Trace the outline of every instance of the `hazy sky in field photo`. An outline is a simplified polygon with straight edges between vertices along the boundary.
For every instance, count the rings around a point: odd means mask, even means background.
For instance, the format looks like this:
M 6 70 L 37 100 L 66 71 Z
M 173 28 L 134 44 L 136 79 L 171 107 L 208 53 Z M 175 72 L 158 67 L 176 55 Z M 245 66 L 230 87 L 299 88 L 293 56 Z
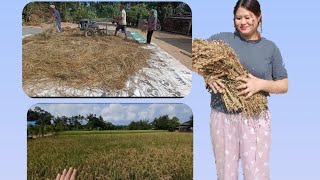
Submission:
M 147 120 L 152 122 L 155 118 L 160 116 L 167 115 L 171 118 L 175 116 L 179 118 L 180 122 L 188 121 L 192 113 L 191 109 L 187 105 L 183 104 L 37 104 L 31 107 L 32 110 L 37 106 L 46 111 L 50 113 L 54 116 L 66 116 L 68 117 L 78 115 L 96 114 L 98 116 L 102 116 L 105 121 L 114 123 L 115 124 L 126 124 L 132 121 Z

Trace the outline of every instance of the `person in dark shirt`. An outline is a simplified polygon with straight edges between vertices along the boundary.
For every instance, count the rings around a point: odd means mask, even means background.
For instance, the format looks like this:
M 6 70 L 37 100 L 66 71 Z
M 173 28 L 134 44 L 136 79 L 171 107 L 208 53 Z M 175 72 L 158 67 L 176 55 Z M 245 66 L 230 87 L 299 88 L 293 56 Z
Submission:
M 60 14 L 57 9 L 56 9 L 54 5 L 50 5 L 50 9 L 51 8 L 53 13 L 53 17 L 55 20 L 55 25 L 57 29 L 58 32 L 62 32 L 61 23 L 61 18 Z
M 149 16 L 147 23 L 146 21 L 147 30 L 148 28 L 147 35 L 147 40 L 146 44 L 150 44 L 151 43 L 151 39 L 154 31 L 156 30 L 157 24 L 157 11 L 154 9 L 153 9 L 148 13 L 150 13 Z

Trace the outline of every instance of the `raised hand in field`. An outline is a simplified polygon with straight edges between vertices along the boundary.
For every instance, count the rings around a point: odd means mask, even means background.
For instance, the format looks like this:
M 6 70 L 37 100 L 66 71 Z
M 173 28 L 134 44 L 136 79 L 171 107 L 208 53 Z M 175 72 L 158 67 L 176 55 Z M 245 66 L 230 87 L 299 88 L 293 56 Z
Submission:
M 59 173 L 56 178 L 56 180 L 74 180 L 76 179 L 77 171 L 77 170 L 71 167 L 70 167 L 68 171 L 65 169 L 63 171 L 62 175 Z

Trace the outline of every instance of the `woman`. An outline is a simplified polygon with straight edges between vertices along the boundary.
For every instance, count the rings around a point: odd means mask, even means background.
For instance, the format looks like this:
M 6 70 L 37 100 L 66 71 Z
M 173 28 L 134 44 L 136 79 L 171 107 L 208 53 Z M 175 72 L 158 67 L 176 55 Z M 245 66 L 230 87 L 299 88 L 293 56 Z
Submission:
M 234 180 L 238 179 L 238 162 L 241 158 L 244 179 L 249 180 L 265 180 L 270 179 L 269 170 L 269 156 L 271 140 L 270 115 L 267 109 L 252 119 L 248 119 L 240 112 L 234 113 L 228 112 L 220 96 L 224 89 L 224 84 L 214 78 L 210 78 L 207 83 L 213 92 L 211 96 L 211 135 L 218 177 L 219 180 Z M 273 42 L 262 37 L 258 30 L 259 25 L 262 32 L 262 18 L 259 1 L 255 0 L 239 0 L 234 7 L 234 21 L 235 33 L 222 33 L 211 36 L 208 40 L 221 40 L 227 43 L 236 53 L 239 58 L 241 63 L 250 73 L 249 77 L 238 77 L 237 80 L 242 81 L 241 85 L 237 87 L 239 91 L 238 95 L 248 98 L 260 91 L 265 92 L 267 97 L 270 93 L 278 94 L 287 92 L 288 88 L 288 82 L 287 73 L 279 49 Z
M 147 36 L 147 40 L 146 44 L 150 44 L 151 42 L 152 35 L 155 30 L 156 30 L 157 22 L 157 11 L 153 9 L 150 12 L 148 20 L 146 24 L 146 25 L 148 29 Z

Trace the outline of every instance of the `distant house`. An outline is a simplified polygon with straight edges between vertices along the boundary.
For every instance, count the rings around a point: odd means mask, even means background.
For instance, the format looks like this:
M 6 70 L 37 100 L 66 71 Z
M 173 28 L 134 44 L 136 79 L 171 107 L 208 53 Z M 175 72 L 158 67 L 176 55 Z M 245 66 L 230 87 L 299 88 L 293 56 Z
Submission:
M 27 126 L 32 125 L 32 126 L 36 125 L 36 122 L 38 121 L 27 121 Z
M 182 132 L 188 132 L 193 131 L 193 127 L 191 125 L 190 121 L 186 121 L 188 122 L 181 123 L 176 129 L 177 131 Z

